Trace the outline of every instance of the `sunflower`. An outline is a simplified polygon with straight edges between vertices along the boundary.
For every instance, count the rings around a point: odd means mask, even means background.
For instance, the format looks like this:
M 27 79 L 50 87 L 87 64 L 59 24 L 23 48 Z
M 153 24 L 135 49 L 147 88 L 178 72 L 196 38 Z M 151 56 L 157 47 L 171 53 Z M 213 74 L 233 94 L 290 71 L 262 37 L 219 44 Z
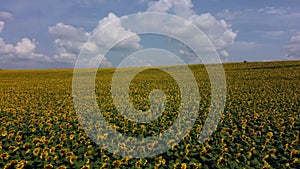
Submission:
M 47 147 L 46 146 L 43 150 L 43 152 L 49 151 L 49 148 Z
M 41 159 L 45 159 L 48 155 L 48 152 L 43 152 L 40 156 Z
M 69 157 L 69 161 L 72 165 L 74 163 L 77 158 L 77 156 L 71 156 Z
M 102 163 L 102 166 L 99 168 L 102 169 L 107 168 L 107 163 Z
M 20 169 L 25 168 L 23 167 L 27 164 L 23 163 L 19 163 L 16 165 L 16 169 Z
M 70 151 L 66 153 L 66 156 L 73 156 L 75 154 L 71 151 Z
M 42 142 L 45 144 L 49 144 L 50 142 L 50 140 L 47 140 L 47 139 Z
M 67 169 L 67 167 L 63 165 L 61 166 L 60 166 L 56 169 Z
M 53 167 L 53 165 L 52 164 L 48 164 L 43 167 L 46 169 L 52 169 Z
M 123 163 L 127 163 L 130 159 L 131 158 L 125 157 L 121 159 L 122 164 Z
M 298 150 L 294 149 L 292 149 L 290 153 L 290 157 L 291 159 L 293 155 L 297 154 Z
M 11 168 L 12 164 L 11 166 L 11 163 L 7 163 L 4 167 L 4 169 L 8 169 Z
M 58 121 L 58 117 L 56 116 L 53 117 L 54 121 Z
M 55 147 L 51 147 L 49 151 L 51 155 L 52 153 L 52 156 L 55 152 Z
M 18 147 L 14 146 L 9 146 L 8 149 L 12 150 Z
M 14 165 L 18 164 L 18 160 L 13 160 L 9 163 L 11 163 L 11 165 Z
M 25 143 L 22 147 L 25 149 L 27 149 L 31 146 L 30 145 L 29 143 Z
M 56 161 L 58 160 L 58 156 L 56 154 L 55 157 L 54 156 L 53 160 Z
M 92 153 L 93 152 L 89 150 L 90 151 L 88 151 L 85 153 L 84 154 L 85 159 L 86 157 L 91 155 Z
M 64 148 L 60 150 L 60 154 L 66 154 L 68 151 L 68 149 Z
M 72 147 L 73 147 L 73 148 L 78 146 L 80 144 L 76 142 L 77 143 L 74 143 Z
M 3 159 L 8 160 L 9 156 L 10 155 L 6 152 L 2 154 L 1 155 L 1 159 Z
M 33 152 L 34 156 L 37 156 L 39 153 L 40 152 L 40 148 L 35 148 Z
M 182 163 L 181 165 L 181 169 L 186 169 L 187 168 L 186 163 Z
M 15 147 L 17 148 L 13 149 L 13 153 L 14 153 L 19 150 L 19 147 Z
M 40 140 L 39 138 L 38 138 L 34 138 L 32 142 L 35 144 L 41 141 Z
M 56 145 L 57 150 L 58 149 L 61 149 L 63 147 L 62 144 L 60 144 Z
M 39 139 L 42 141 L 46 140 L 46 136 L 43 136 Z
M 114 160 L 116 161 L 113 161 L 112 165 L 115 167 L 117 167 L 121 165 L 123 163 L 119 160 Z
M 30 154 L 31 150 L 29 148 L 25 153 L 26 156 Z
M 3 131 L 1 135 L 3 137 L 5 137 L 7 135 L 7 131 Z
M 82 169 L 90 169 L 90 165 L 85 165 L 80 168 Z
M 71 140 L 76 136 L 73 134 L 71 134 L 69 137 L 70 141 Z
M 142 161 L 140 160 L 135 163 L 135 167 L 137 168 L 141 167 Z
M 268 157 L 269 159 L 269 155 L 268 154 L 266 155 L 262 158 L 262 161 L 265 161 Z
M 154 169 L 159 169 L 160 165 L 161 164 L 155 164 Z
M 270 154 L 274 154 L 276 151 L 276 149 L 274 148 L 272 149 L 270 149 L 268 153 Z
M 10 133 L 7 138 L 10 139 L 14 136 L 14 133 Z
M 267 135 L 270 139 L 271 138 L 273 137 L 273 133 L 272 132 L 268 132 Z

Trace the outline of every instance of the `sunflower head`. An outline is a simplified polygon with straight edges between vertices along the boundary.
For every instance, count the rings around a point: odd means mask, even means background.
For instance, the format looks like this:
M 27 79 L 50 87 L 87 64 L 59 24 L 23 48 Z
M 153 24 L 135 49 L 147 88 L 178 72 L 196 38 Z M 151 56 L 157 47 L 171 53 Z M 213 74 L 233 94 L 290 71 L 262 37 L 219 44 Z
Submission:
M 141 167 L 142 162 L 140 160 L 135 163 L 135 167 L 139 168 L 140 167 Z
M 53 165 L 52 164 L 48 164 L 44 166 L 44 169 L 52 169 L 53 167 Z
M 113 161 L 112 165 L 115 167 L 117 167 L 121 165 L 123 163 L 119 160 L 114 160 L 116 161 Z
M 36 148 L 33 150 L 33 154 L 36 156 L 39 154 L 40 150 L 40 148 Z
M 72 156 L 69 158 L 69 162 L 72 164 L 76 161 L 77 157 L 76 156 Z
M 76 136 L 73 134 L 71 134 L 69 137 L 70 141 L 71 140 Z
M 84 166 L 80 168 L 82 169 L 90 169 L 90 166 L 88 165 L 84 165 Z
M 45 159 L 48 155 L 48 152 L 43 152 L 40 156 L 41 159 Z
M 186 169 L 187 168 L 186 163 L 182 163 L 181 165 L 181 169 Z
M 6 151 L 5 153 L 1 154 L 1 159 L 9 160 L 7 159 L 9 159 L 9 155 Z
M 14 165 L 18 164 L 18 160 L 13 160 L 9 163 L 11 163 L 11 165 Z
M 56 169 L 67 169 L 67 167 L 63 165 L 61 166 L 60 166 Z
M 55 147 L 51 147 L 49 151 L 51 153 L 49 154 L 54 154 L 55 152 Z

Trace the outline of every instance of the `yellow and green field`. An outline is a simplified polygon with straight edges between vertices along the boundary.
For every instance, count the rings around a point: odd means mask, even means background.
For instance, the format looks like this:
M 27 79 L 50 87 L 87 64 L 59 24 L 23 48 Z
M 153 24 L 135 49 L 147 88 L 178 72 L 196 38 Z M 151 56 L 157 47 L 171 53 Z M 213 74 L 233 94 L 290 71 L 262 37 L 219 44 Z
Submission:
M 224 64 L 227 86 L 227 92 L 225 109 L 217 129 L 207 141 L 202 144 L 198 142 L 198 137 L 209 111 L 211 93 L 209 78 L 203 65 L 189 65 L 198 83 L 201 99 L 197 119 L 191 131 L 180 143 L 175 145 L 168 151 L 157 156 L 137 159 L 136 158 L 122 157 L 107 151 L 93 142 L 85 132 L 81 125 L 74 109 L 72 94 L 72 83 L 73 69 L 43 70 L 0 70 L 0 168 L 119 168 L 256 168 L 300 168 L 300 145 L 299 141 L 300 121 L 300 61 L 287 61 L 283 62 L 266 62 L 228 63 Z M 110 89 L 114 68 L 105 68 L 98 71 L 95 83 L 96 89 L 96 98 L 100 108 L 107 121 L 117 130 L 128 136 L 137 137 L 144 137 L 157 135 L 169 128 L 177 117 L 180 99 L 180 92 L 178 86 L 170 75 L 155 68 L 143 70 L 132 81 L 130 87 L 130 98 L 134 106 L 140 110 L 146 110 L 150 108 L 149 93 L 154 89 L 162 89 L 166 95 L 167 101 L 166 109 L 162 116 L 147 124 L 142 124 L 125 119 L 116 109 L 112 101 Z

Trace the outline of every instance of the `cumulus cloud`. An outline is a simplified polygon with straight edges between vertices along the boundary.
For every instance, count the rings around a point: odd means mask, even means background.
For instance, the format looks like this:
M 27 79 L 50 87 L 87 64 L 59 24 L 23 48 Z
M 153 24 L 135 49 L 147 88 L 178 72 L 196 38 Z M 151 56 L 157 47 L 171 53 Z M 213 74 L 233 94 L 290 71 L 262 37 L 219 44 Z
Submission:
M 5 42 L 3 38 L 0 38 L 0 56 L 4 57 L 5 55 L 6 57 L 7 58 L 12 60 L 15 59 L 26 59 L 38 61 L 43 61 L 50 62 L 51 60 L 49 57 L 43 54 L 35 53 L 36 45 L 36 43 L 34 39 L 32 40 L 28 38 L 22 38 L 20 42 L 16 42 L 18 43 L 16 45 L 8 44 Z
M 33 40 L 26 38 L 22 38 L 20 42 L 19 41 L 15 47 L 15 53 L 19 56 L 25 56 L 25 57 L 33 53 L 33 52 L 36 48 L 36 43 L 34 39 Z
M 233 32 L 233 31 L 230 24 L 229 24 L 224 20 L 218 20 L 213 16 L 209 13 L 203 13 L 205 14 L 191 16 L 190 21 L 191 19 L 192 23 L 199 27 L 209 38 L 212 42 L 217 50 L 224 50 L 232 45 L 233 45 L 235 39 L 237 35 L 237 33 Z
M 300 56 L 300 32 L 298 32 L 294 34 L 290 39 L 288 43 L 285 48 L 287 49 L 288 53 L 287 57 L 288 56 L 290 58 L 298 58 L 299 60 Z
M 97 37 L 94 38 L 98 46 L 108 48 L 114 45 L 113 43 L 119 39 L 128 38 L 120 43 L 116 46 L 113 48 L 118 49 L 116 48 L 125 49 L 138 49 L 142 47 L 140 44 L 141 39 L 140 38 L 137 34 L 129 30 L 126 30 L 122 25 L 119 19 L 121 19 L 114 14 L 109 12 L 108 16 L 99 21 L 97 28 L 92 32 L 94 32 L 99 29 L 108 24 L 110 24 L 109 27 L 109 32 L 99 35 L 101 34 L 96 34 Z
M 231 25 L 224 20 L 219 20 L 210 13 L 197 14 L 193 9 L 193 5 L 191 0 L 160 0 L 158 1 L 152 1 L 148 3 L 148 11 L 157 12 L 173 13 L 184 18 L 188 20 L 195 25 L 202 31 L 206 34 L 220 54 L 224 56 L 230 56 L 226 50 L 228 47 L 232 46 L 238 34 L 232 30 Z M 168 28 L 171 29 L 182 31 L 182 28 L 170 27 Z M 188 30 L 185 34 L 189 34 Z
M 66 25 L 62 23 L 59 23 L 54 26 L 49 27 L 49 33 L 55 37 L 54 46 L 55 46 L 56 54 L 54 57 L 54 59 L 61 62 L 74 63 L 84 44 L 85 46 L 85 51 L 89 51 L 92 58 L 80 60 L 88 65 L 94 65 L 97 58 L 99 58 L 99 53 L 96 52 L 103 48 L 109 48 L 115 45 L 114 42 L 119 39 L 123 37 L 131 37 L 126 40 L 118 44 L 114 49 L 120 49 L 124 50 L 129 49 L 137 49 L 141 48 L 140 41 L 141 40 L 139 36 L 129 30 L 127 30 L 122 26 L 120 22 L 116 21 L 120 18 L 113 13 L 109 13 L 108 16 L 102 19 L 98 22 L 98 26 L 91 32 L 86 32 L 81 28 L 77 28 L 70 25 Z M 95 34 L 92 41 L 87 42 L 88 38 L 94 33 L 101 28 L 110 23 L 110 31 L 104 34 Z M 105 59 L 102 63 L 102 66 L 111 66 L 111 63 Z M 102 53 L 100 53 L 100 56 L 103 58 Z
M 193 7 L 192 1 L 190 0 L 161 0 L 157 1 L 151 1 L 149 2 L 147 11 L 152 12 L 158 12 L 169 13 L 173 13 L 178 16 L 185 18 L 187 18 L 195 13 L 192 9 Z
M 52 60 L 47 56 L 43 54 L 35 53 L 36 47 L 37 42 L 33 39 L 26 38 L 22 38 L 16 45 L 6 43 L 4 39 L 0 37 L 0 62 L 1 64 L 5 64 L 10 62 L 14 62 L 20 60 L 20 59 L 25 60 L 30 60 L 34 62 L 52 62 Z M 4 26 L 4 22 L 0 20 L 0 31 Z
M 62 23 L 58 23 L 54 26 L 50 26 L 49 29 L 49 33 L 55 37 L 54 45 L 56 54 L 54 55 L 54 59 L 61 62 L 72 63 L 75 61 L 76 57 L 80 51 L 80 50 L 83 45 L 87 40 L 89 36 L 89 33 L 84 31 L 82 28 L 76 28 L 70 25 L 66 25 Z
M 1 11 L 0 14 L 0 20 L 8 20 L 13 19 L 13 15 L 10 13 L 5 11 Z
M 3 38 L 0 38 L 0 56 L 3 55 L 8 55 L 14 52 L 14 50 L 15 50 L 13 45 L 9 44 L 6 43 Z

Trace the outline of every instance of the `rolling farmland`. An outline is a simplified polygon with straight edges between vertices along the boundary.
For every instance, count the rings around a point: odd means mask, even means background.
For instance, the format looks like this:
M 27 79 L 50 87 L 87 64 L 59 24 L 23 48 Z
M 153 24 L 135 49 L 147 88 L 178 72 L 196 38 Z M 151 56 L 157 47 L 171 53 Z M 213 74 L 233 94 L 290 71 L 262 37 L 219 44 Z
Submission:
M 299 141 L 300 121 L 300 61 L 287 61 L 283 62 L 266 62 L 228 63 L 224 64 L 227 86 L 227 92 L 225 109 L 217 129 L 208 140 L 201 144 L 198 140 L 199 135 L 209 111 L 211 92 L 210 81 L 203 65 L 189 65 L 198 84 L 201 99 L 197 119 L 190 133 L 178 144 L 174 144 L 170 150 L 157 156 L 144 158 L 138 158 L 122 157 L 107 151 L 93 142 L 85 132 L 74 109 L 72 97 L 72 69 L 42 70 L 0 70 L 0 168 L 122 168 L 261 168 L 300 168 L 300 145 Z M 136 137 L 144 137 L 155 136 L 169 128 L 178 115 L 180 92 L 178 86 L 170 75 L 158 69 L 153 68 L 144 70 L 134 77 L 129 89 L 131 101 L 135 108 L 143 111 L 149 109 L 150 105 L 148 96 L 153 89 L 162 89 L 167 97 L 166 108 L 162 115 L 150 123 L 141 123 L 133 122 L 123 117 L 116 109 L 112 101 L 110 87 L 114 70 L 113 68 L 103 68 L 98 71 L 95 83 L 95 89 L 96 98 L 103 115 L 113 128 L 127 136 Z

